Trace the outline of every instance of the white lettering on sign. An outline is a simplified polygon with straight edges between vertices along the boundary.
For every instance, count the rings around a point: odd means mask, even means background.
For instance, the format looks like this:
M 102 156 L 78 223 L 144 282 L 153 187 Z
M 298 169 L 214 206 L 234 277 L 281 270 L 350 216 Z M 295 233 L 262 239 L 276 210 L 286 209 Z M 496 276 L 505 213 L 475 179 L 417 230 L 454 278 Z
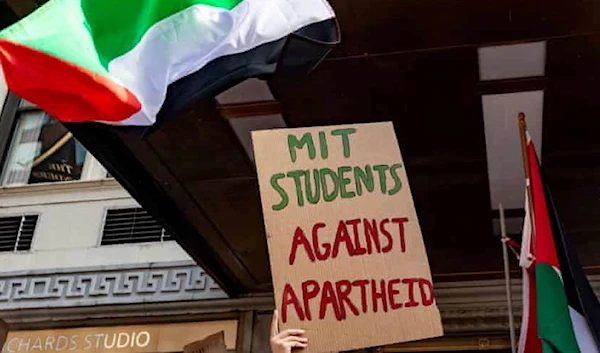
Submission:
M 1 353 L 141 353 L 160 353 L 181 352 L 184 346 L 201 338 L 222 330 L 225 334 L 224 338 L 227 349 L 235 349 L 237 340 L 237 320 L 202 321 L 201 322 L 107 327 L 93 327 L 28 331 L 15 331 L 9 332 Z
M 3 353 L 51 352 L 88 351 L 92 351 L 108 349 L 145 348 L 150 344 L 152 337 L 150 332 L 146 331 L 138 332 L 100 333 L 91 333 L 84 336 L 76 335 L 67 336 L 63 335 L 50 335 L 43 337 L 15 337 L 8 340 L 4 346 Z

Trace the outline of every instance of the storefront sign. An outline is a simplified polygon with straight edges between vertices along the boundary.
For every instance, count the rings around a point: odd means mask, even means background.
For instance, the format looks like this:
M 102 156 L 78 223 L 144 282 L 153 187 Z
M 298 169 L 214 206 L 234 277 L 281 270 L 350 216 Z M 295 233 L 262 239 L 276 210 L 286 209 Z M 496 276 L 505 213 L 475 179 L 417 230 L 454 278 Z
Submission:
M 10 332 L 1 353 L 59 352 L 88 353 L 161 353 L 182 352 L 185 345 L 223 330 L 225 343 L 228 349 L 235 349 L 237 334 L 237 320 L 228 320 L 226 321 L 218 321 L 176 324 L 111 327 L 79 328 L 60 330 L 24 331 Z
M 377 123 L 356 125 L 258 131 L 252 134 L 277 306 L 280 312 L 282 328 L 305 328 L 309 341 L 307 352 L 341 351 L 421 339 L 442 335 L 441 318 L 434 299 L 429 265 L 406 173 L 392 123 Z

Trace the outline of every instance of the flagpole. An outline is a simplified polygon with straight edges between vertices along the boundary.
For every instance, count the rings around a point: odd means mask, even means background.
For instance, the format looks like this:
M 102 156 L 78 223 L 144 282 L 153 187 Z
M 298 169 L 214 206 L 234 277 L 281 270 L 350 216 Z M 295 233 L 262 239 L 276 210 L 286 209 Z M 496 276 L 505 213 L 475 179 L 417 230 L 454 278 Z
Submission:
M 532 192 L 530 182 L 530 168 L 528 150 L 528 137 L 526 121 L 525 114 L 521 111 L 518 116 L 522 151 L 522 156 L 524 168 L 524 172 L 526 183 L 526 187 L 527 199 L 530 212 L 532 215 L 534 209 Z M 533 215 L 530 219 L 532 232 L 531 235 L 531 240 L 534 245 L 535 243 L 534 219 Z
M 524 169 L 524 173 L 526 181 L 526 190 L 528 197 L 528 201 L 529 209 L 533 211 L 533 201 L 532 194 L 530 186 L 530 170 L 528 153 L 527 128 L 524 112 L 520 112 L 518 117 L 519 121 L 520 137 L 521 141 L 522 153 L 522 157 Z M 532 220 L 533 223 L 533 217 Z
M 504 209 L 501 203 L 499 205 L 500 221 L 502 242 L 503 258 L 504 263 L 505 283 L 507 299 L 509 322 L 510 337 L 511 347 L 512 353 L 516 353 L 516 340 L 514 319 L 513 306 L 511 282 L 509 261 L 508 254 L 507 244 L 508 238 L 506 232 L 506 227 Z
M 530 240 L 532 244 L 535 244 L 535 232 L 533 210 L 533 200 L 530 179 L 530 168 L 528 152 L 528 135 L 527 131 L 526 118 L 524 113 L 520 112 L 518 116 L 521 143 L 523 164 L 524 169 L 524 173 L 526 184 L 527 205 L 529 209 L 530 218 L 529 216 L 531 231 L 531 236 Z M 521 327 L 521 330 L 527 330 L 527 328 Z M 529 250 L 528 248 L 529 256 L 531 256 L 530 248 Z

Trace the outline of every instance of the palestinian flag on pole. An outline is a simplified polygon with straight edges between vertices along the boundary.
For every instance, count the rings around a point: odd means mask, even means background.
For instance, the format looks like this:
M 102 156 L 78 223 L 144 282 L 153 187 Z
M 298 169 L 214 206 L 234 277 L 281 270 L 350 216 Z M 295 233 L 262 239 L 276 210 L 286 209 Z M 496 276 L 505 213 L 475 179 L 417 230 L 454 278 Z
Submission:
M 535 299 L 530 299 L 525 307 L 533 307 L 537 317 L 537 333 L 541 339 L 542 353 L 592 353 L 599 352 L 600 306 L 575 255 L 570 246 L 557 217 L 556 211 L 541 178 L 539 163 L 533 144 L 528 137 L 527 146 L 527 159 L 530 175 L 531 206 L 528 213 L 532 218 L 533 233 L 532 240 L 535 274 Z M 549 208 L 546 199 L 550 200 L 550 210 Z M 523 353 L 531 353 L 527 349 Z
M 317 65 L 338 41 L 339 34 L 333 10 L 325 0 L 51 0 L 31 15 L 0 33 L 0 62 L 9 90 L 34 103 L 63 122 L 95 121 L 119 125 L 148 126 L 155 123 L 157 115 L 168 105 L 167 110 L 181 109 L 192 100 L 213 96 L 248 78 L 261 77 L 280 72 L 294 74 L 309 71 Z

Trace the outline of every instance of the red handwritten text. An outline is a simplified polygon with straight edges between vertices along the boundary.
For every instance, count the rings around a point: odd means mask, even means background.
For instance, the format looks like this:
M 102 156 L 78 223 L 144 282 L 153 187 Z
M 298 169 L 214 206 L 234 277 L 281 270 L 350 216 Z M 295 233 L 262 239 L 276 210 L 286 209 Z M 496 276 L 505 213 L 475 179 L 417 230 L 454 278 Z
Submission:
M 289 283 L 284 286 L 282 302 L 282 321 L 286 324 L 290 310 L 301 321 L 322 320 L 331 315 L 340 322 L 350 316 L 357 316 L 369 312 L 375 313 L 380 312 L 386 312 L 420 306 L 430 306 L 434 304 L 433 285 L 429 280 L 420 278 L 387 279 L 368 279 L 328 281 L 320 282 L 313 280 L 304 281 L 299 288 L 295 288 Z
M 406 252 L 405 225 L 409 220 L 405 218 L 388 218 L 378 221 L 374 219 L 357 219 L 338 221 L 333 242 L 322 241 L 321 235 L 328 230 L 326 223 L 315 223 L 308 234 L 301 227 L 297 227 L 294 233 L 289 259 L 290 266 L 295 263 L 299 251 L 304 253 L 311 262 L 328 260 L 337 258 L 342 252 L 352 256 L 370 255 L 376 253 L 388 253 L 395 247 L 401 252 Z

